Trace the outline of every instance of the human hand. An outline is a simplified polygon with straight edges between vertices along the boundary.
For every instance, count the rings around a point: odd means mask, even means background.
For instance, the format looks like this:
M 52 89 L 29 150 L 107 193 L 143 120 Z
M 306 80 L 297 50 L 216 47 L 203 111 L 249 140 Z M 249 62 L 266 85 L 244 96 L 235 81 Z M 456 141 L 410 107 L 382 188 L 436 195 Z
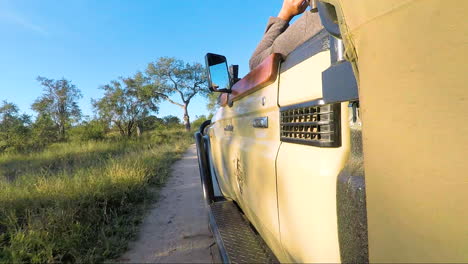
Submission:
M 282 8 L 278 16 L 278 18 L 288 22 L 295 16 L 304 12 L 306 9 L 308 5 L 308 0 L 284 0 Z

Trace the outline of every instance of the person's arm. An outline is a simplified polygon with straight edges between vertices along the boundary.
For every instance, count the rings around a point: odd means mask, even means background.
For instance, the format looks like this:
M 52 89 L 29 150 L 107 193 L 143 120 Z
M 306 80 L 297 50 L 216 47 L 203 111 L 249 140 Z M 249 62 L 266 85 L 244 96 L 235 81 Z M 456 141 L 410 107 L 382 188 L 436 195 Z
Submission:
M 277 17 L 270 17 L 267 26 L 265 33 L 261 41 L 258 45 L 253 54 L 249 62 L 250 70 L 253 70 L 257 66 L 267 57 L 271 54 L 271 50 L 274 40 L 288 28 L 289 24 L 288 22 L 281 19 Z
M 270 18 L 263 38 L 257 47 L 252 56 L 249 62 L 250 68 L 252 70 L 257 66 L 267 57 L 271 54 L 272 46 L 276 38 L 280 35 L 288 28 L 290 20 L 295 16 L 304 12 L 308 5 L 308 0 L 284 0 L 282 9 L 278 15 L 278 17 L 272 17 Z

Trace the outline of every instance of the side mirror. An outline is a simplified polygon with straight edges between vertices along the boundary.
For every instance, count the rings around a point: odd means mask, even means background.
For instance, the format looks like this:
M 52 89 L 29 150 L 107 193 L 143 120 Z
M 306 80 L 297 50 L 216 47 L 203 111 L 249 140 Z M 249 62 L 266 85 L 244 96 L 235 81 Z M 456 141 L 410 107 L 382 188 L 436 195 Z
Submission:
M 208 84 L 211 91 L 217 92 L 230 93 L 231 91 L 231 85 L 232 83 L 228 67 L 227 61 L 225 56 L 209 53 L 205 57 L 208 76 Z

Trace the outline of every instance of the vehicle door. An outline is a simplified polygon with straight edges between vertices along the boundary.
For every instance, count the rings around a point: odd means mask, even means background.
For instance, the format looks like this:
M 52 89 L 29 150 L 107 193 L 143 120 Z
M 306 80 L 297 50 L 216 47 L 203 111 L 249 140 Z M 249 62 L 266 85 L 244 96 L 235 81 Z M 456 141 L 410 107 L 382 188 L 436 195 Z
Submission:
M 232 103 L 230 107 L 232 115 L 233 137 L 229 147 L 231 151 L 230 161 L 233 170 L 231 176 L 232 182 L 236 182 L 235 189 L 237 201 L 244 212 L 260 234 L 275 253 L 281 252 L 279 237 L 278 206 L 277 202 L 275 161 L 280 142 L 279 137 L 279 110 L 277 102 L 278 90 L 278 69 L 281 57 L 279 54 L 273 54 L 260 65 L 240 81 L 234 85 L 230 99 Z

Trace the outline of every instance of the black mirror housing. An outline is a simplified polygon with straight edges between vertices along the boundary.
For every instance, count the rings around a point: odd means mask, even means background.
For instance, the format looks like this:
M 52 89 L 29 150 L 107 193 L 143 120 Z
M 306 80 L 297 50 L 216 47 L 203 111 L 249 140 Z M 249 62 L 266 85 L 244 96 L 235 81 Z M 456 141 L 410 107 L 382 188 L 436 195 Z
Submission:
M 208 84 L 210 90 L 216 92 L 230 93 L 231 91 L 232 82 L 228 67 L 227 60 L 225 56 L 220 55 L 211 53 L 207 53 L 205 57 L 206 67 L 207 68 Z
M 334 6 L 328 3 L 321 2 L 317 2 L 317 7 L 322 24 L 329 34 L 339 39 L 342 39 L 341 33 L 339 28 L 337 15 L 336 10 Z

